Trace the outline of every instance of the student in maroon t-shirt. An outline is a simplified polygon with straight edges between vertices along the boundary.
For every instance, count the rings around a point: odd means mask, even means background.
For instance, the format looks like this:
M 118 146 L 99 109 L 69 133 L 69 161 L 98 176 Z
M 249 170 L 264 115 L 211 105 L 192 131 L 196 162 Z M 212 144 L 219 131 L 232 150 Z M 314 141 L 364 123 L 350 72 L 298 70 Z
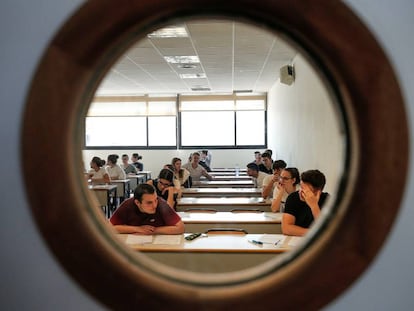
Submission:
M 155 234 L 182 234 L 184 231 L 184 224 L 179 216 L 167 203 L 164 199 L 158 197 L 154 187 L 148 184 L 139 184 L 134 192 L 134 197 L 124 201 L 117 209 L 110 219 L 110 222 L 119 233 L 140 234 L 144 234 L 148 235 Z

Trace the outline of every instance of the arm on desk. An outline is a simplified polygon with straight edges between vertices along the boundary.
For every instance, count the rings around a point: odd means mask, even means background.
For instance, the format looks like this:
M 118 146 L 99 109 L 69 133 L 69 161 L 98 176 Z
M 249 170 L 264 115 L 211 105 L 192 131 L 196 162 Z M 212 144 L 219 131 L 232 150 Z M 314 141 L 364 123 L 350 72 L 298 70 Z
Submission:
M 282 220 L 282 233 L 285 235 L 300 236 L 304 236 L 308 231 L 308 229 L 295 225 L 295 220 L 296 220 L 295 216 L 292 215 L 287 213 L 283 213 Z
M 119 233 L 124 234 L 141 234 L 145 235 L 160 234 L 180 234 L 184 233 L 184 224 L 181 220 L 172 226 L 164 226 L 156 227 L 148 225 L 137 226 L 123 225 L 115 225 L 113 226 L 115 230 Z
M 179 220 L 175 225 L 171 226 L 165 226 L 155 227 L 154 232 L 154 234 L 180 234 L 184 233 L 185 229 L 185 227 L 183 221 Z

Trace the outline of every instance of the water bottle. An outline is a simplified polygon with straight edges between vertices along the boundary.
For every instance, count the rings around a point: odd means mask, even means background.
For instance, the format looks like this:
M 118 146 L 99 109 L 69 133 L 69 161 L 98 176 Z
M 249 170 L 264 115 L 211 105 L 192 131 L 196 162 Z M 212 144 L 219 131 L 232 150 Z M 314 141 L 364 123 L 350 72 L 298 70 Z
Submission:
M 236 164 L 235 169 L 235 174 L 238 178 L 240 170 L 240 169 L 238 164 Z

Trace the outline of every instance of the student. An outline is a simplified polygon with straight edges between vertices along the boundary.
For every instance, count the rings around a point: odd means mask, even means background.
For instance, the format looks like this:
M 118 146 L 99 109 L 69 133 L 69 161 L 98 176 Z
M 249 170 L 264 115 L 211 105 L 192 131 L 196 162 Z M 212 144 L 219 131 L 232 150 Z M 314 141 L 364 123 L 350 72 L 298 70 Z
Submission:
M 184 224 L 178 214 L 172 209 L 168 205 L 165 200 L 157 196 L 155 189 L 152 185 L 146 184 L 139 184 L 134 191 L 134 197 L 126 200 L 119 206 L 110 219 L 110 222 L 118 233 L 139 234 L 147 235 L 160 234 L 182 234 L 184 231 Z
M 190 188 L 191 186 L 191 181 L 190 172 L 186 169 L 181 167 L 182 163 L 181 159 L 175 156 L 172 160 L 172 164 L 173 170 L 175 177 L 179 182 L 180 186 L 186 188 Z
M 325 175 L 318 170 L 309 170 L 301 173 L 300 190 L 295 192 L 294 192 L 288 196 L 285 205 L 285 209 L 282 218 L 282 233 L 286 235 L 302 236 L 306 234 L 314 220 L 318 218 L 322 207 L 327 201 L 329 194 L 322 191 L 326 182 Z
M 286 200 L 288 195 L 299 190 L 300 177 L 298 169 L 294 167 L 289 167 L 291 168 L 286 168 L 281 171 L 280 176 L 273 193 L 273 198 L 271 208 L 272 212 L 279 212 L 283 213 Z
M 117 159 L 118 161 L 119 156 L 115 154 L 110 154 L 107 159 L 107 171 L 112 181 L 113 180 L 121 180 L 126 179 L 126 175 L 124 170 L 117 164 Z
M 104 166 L 105 165 L 105 161 L 98 157 L 93 157 L 90 163 L 91 168 L 88 172 L 87 177 L 91 180 L 93 184 L 108 184 L 111 182 L 111 178 L 109 176 L 108 172 Z
M 255 151 L 254 154 L 254 159 L 255 157 L 254 163 L 255 163 L 259 166 L 261 164 L 262 164 L 261 154 L 260 151 Z
M 107 171 L 103 166 L 105 165 L 105 161 L 100 158 L 95 156 L 96 157 L 93 157 L 90 163 L 91 168 L 88 172 L 88 178 L 92 180 L 92 183 L 110 183 L 110 179 L 109 175 Z
M 257 164 L 253 162 L 247 164 L 247 175 L 253 177 L 255 184 L 257 188 L 262 188 L 263 184 L 263 181 L 268 174 L 267 174 L 263 172 L 259 171 L 259 168 Z
M 210 172 L 211 171 L 211 167 L 212 153 L 207 150 L 202 150 L 200 153 L 200 163 L 203 167 L 207 168 L 205 169 Z M 203 165 L 202 165 L 204 162 L 205 166 Z
M 137 171 L 143 171 L 144 166 L 143 163 L 142 163 L 138 161 L 142 159 L 142 155 L 141 157 L 138 153 L 133 153 L 131 159 L 132 163 L 137 169 Z
M 203 176 L 207 178 L 208 180 L 212 180 L 214 178 L 200 165 L 199 164 L 200 159 L 200 155 L 198 152 L 194 152 L 191 156 L 191 162 L 184 165 L 183 164 L 183 168 L 187 169 L 190 173 L 191 179 L 192 177 L 192 182 L 196 182 L 200 181 L 200 177 Z
M 174 175 L 173 171 L 168 168 L 163 168 L 160 172 L 158 178 L 154 180 L 148 180 L 146 183 L 152 185 L 156 189 L 157 195 L 165 200 L 172 209 L 175 209 L 180 190 L 175 187 L 174 182 Z
M 265 152 L 261 154 L 262 164 L 259 165 L 259 170 L 267 174 L 271 174 L 273 173 L 272 166 L 272 161 L 271 154 L 267 152 Z
M 285 161 L 281 160 L 277 160 L 273 162 L 272 166 L 273 174 L 271 175 L 266 176 L 264 180 L 263 179 L 262 197 L 266 199 L 272 197 L 275 186 L 279 181 L 279 177 L 281 172 L 287 165 Z
M 129 162 L 129 156 L 127 154 L 123 154 L 122 157 L 122 164 L 121 166 L 123 170 L 124 170 L 126 174 L 137 174 L 137 168 Z

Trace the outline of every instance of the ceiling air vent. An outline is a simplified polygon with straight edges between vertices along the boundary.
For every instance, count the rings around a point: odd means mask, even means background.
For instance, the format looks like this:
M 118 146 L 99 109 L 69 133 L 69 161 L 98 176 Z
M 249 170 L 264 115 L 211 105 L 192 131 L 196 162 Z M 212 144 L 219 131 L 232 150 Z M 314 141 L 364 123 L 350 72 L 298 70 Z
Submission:
M 211 89 L 207 87 L 195 87 L 190 89 L 193 91 L 211 91 Z

